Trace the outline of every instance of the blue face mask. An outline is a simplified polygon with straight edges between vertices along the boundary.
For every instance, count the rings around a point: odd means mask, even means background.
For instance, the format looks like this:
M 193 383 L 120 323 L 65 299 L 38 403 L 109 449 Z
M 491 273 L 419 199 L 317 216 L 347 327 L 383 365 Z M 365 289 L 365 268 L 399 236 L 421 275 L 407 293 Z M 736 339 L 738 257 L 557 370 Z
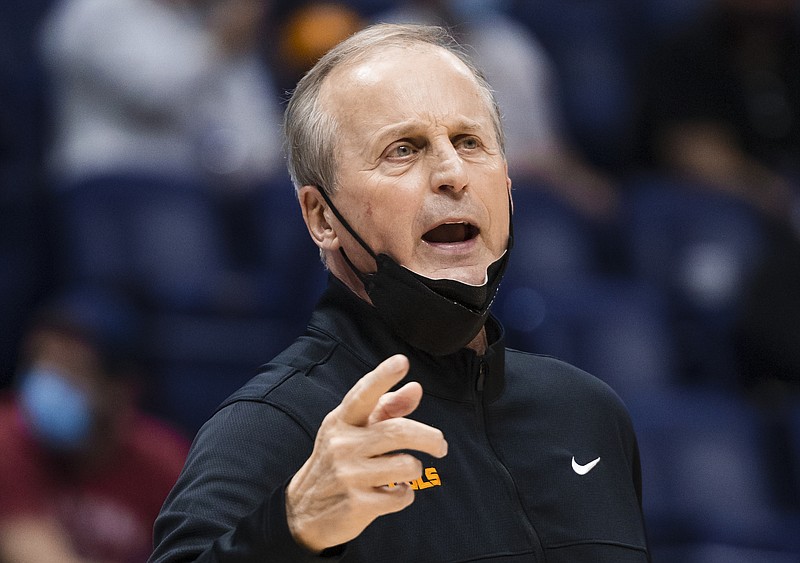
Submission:
M 61 451 L 74 451 L 87 442 L 93 423 L 93 415 L 90 401 L 86 392 L 70 382 L 56 371 L 42 368 L 33 368 L 23 376 L 20 391 L 20 399 L 21 405 L 35 435 L 50 448 Z

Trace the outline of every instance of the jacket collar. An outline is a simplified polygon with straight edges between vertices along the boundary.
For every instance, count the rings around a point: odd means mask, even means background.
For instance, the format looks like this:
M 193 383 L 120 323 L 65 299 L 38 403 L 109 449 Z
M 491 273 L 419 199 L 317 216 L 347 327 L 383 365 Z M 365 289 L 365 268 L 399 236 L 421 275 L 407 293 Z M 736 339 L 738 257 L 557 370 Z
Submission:
M 419 381 L 426 393 L 457 401 L 471 402 L 478 398 L 478 388 L 481 384 L 484 401 L 492 401 L 500 395 L 504 387 L 505 366 L 504 331 L 498 320 L 490 315 L 486 325 L 489 346 L 485 355 L 479 356 L 471 349 L 463 349 L 451 355 L 436 357 L 414 348 L 394 335 L 378 315 L 373 306 L 359 297 L 333 275 L 329 275 L 328 285 L 310 320 L 309 329 L 324 332 L 363 361 L 372 368 L 391 355 L 402 353 L 410 359 L 411 367 L 405 381 Z M 479 385 L 482 364 L 484 374 Z

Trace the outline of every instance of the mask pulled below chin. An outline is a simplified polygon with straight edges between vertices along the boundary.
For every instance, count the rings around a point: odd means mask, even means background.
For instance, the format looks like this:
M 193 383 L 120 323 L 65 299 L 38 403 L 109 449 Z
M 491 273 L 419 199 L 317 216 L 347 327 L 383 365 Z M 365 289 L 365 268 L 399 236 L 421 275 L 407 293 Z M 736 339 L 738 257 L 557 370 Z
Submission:
M 427 278 L 402 266 L 386 254 L 380 254 L 376 257 L 377 271 L 371 274 L 360 274 L 367 293 L 380 316 L 398 336 L 414 347 L 438 357 L 452 354 L 467 346 L 481 330 L 489 314 L 489 308 L 495 296 L 507 264 L 508 250 L 500 258 L 488 267 L 486 283 L 477 287 L 454 280 Z
M 323 198 L 339 221 L 365 251 L 376 260 L 377 272 L 366 274 L 360 271 L 350 260 L 343 248 L 339 249 L 346 263 L 363 284 L 366 292 L 380 316 L 396 335 L 414 347 L 435 356 L 443 356 L 455 353 L 470 343 L 483 327 L 489 314 L 489 310 L 504 274 L 513 244 L 513 234 L 511 216 L 511 201 L 509 196 L 509 234 L 507 248 L 500 258 L 488 266 L 485 284 L 474 286 L 454 280 L 428 278 L 406 268 L 384 253 L 376 254 L 340 213 L 324 189 L 318 188 Z

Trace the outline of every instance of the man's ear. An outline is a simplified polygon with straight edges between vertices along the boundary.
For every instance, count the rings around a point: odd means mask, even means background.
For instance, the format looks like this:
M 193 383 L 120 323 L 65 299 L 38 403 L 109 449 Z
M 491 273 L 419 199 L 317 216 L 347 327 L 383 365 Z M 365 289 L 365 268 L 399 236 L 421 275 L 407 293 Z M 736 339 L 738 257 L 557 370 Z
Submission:
M 334 250 L 338 248 L 339 244 L 338 237 L 332 225 L 328 219 L 329 215 L 328 207 L 317 186 L 302 186 L 298 191 L 298 197 L 303 217 L 310 235 L 317 246 L 323 251 Z

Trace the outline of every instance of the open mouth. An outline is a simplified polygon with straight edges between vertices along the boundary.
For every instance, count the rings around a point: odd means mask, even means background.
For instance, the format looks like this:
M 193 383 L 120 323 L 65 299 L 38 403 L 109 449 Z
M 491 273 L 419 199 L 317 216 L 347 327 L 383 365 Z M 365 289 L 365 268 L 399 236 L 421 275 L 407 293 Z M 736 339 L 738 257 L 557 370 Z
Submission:
M 442 224 L 432 229 L 423 235 L 422 239 L 429 243 L 458 243 L 467 241 L 476 237 L 480 230 L 475 226 L 469 223 L 463 222 L 457 222 L 455 223 L 448 223 Z

